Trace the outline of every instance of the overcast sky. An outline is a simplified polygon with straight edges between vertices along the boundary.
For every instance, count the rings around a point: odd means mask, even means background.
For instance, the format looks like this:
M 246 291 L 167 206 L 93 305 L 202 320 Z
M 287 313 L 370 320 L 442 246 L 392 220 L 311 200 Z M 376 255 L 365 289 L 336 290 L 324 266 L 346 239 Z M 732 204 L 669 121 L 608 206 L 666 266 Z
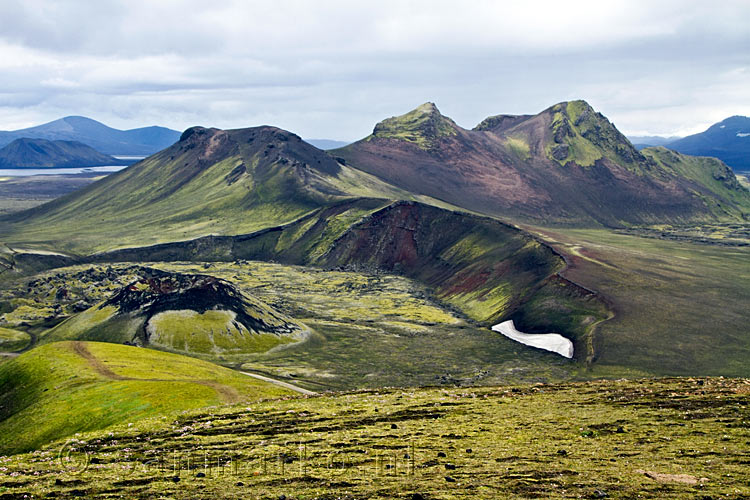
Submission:
M 750 1 L 473 1 L 285 1 L 160 0 L 80 1 L 2 0 L 0 18 L 0 130 L 18 129 L 72 114 L 88 116 L 120 129 L 156 124 L 182 130 L 193 125 L 233 128 L 269 124 L 286 128 L 308 138 L 352 140 L 368 135 L 377 121 L 409 110 L 426 101 L 434 101 L 443 113 L 469 129 L 488 115 L 503 113 L 535 113 L 559 101 L 584 98 L 628 134 L 682 135 L 701 131 L 714 122 L 735 114 L 750 115 Z

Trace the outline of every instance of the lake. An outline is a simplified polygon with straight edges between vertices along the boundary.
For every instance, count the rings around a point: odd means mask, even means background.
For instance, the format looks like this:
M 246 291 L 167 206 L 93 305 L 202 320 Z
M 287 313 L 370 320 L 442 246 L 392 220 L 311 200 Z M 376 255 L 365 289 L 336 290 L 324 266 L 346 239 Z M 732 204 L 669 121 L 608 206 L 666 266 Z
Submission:
M 60 168 L 43 168 L 33 169 L 29 168 L 17 169 L 0 169 L 0 176 L 5 177 L 31 176 L 34 175 L 51 175 L 93 173 L 110 173 L 120 171 L 128 166 L 117 165 L 119 166 L 78 167 Z M 145 156 L 114 156 L 115 158 L 123 160 L 142 160 Z

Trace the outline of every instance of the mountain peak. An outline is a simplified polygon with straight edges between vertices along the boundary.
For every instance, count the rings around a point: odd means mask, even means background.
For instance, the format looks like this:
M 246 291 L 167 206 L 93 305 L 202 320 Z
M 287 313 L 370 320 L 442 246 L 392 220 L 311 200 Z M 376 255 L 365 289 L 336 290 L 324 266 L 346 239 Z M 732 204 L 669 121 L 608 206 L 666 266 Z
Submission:
M 426 102 L 406 114 L 389 118 L 377 123 L 373 131 L 372 136 L 387 139 L 397 139 L 413 143 L 423 149 L 428 148 L 439 138 L 457 134 L 458 127 L 453 120 L 442 115 L 434 103 Z

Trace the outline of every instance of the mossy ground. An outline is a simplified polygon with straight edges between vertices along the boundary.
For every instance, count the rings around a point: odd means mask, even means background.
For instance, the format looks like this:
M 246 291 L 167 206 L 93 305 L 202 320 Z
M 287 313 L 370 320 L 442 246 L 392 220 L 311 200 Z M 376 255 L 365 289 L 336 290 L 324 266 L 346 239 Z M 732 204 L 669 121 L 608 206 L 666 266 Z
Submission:
M 7 328 L 0 327 L 0 352 L 11 352 L 18 351 L 28 346 L 31 341 L 31 337 L 25 332 Z
M 665 379 L 509 387 L 385 390 L 281 400 L 189 412 L 174 419 L 156 419 L 80 436 L 74 444 L 55 443 L 36 452 L 0 459 L 0 492 L 6 495 L 69 498 L 79 496 L 103 498 L 258 498 L 262 499 L 399 498 L 451 499 L 466 498 L 746 498 L 750 494 L 749 443 L 750 381 L 739 379 Z
M 604 376 L 638 372 L 665 375 L 709 375 L 750 376 L 750 342 L 747 305 L 750 301 L 750 246 L 730 246 L 621 234 L 605 230 L 556 228 L 540 230 L 542 236 L 569 256 L 571 265 L 564 275 L 582 285 L 598 291 L 614 305 L 615 317 L 598 325 L 594 341 L 597 358 L 591 369 L 591 376 Z
M 306 341 L 284 345 L 265 353 L 252 349 L 235 351 L 191 350 L 190 355 L 235 368 L 256 371 L 287 380 L 310 389 L 346 389 L 403 385 L 459 384 L 533 382 L 567 379 L 578 374 L 576 364 L 549 353 L 526 348 L 480 325 L 433 297 L 429 290 L 415 281 L 393 275 L 330 271 L 307 267 L 257 262 L 239 261 L 230 263 L 147 263 L 152 267 L 174 272 L 209 274 L 229 281 L 240 289 L 308 327 L 311 331 Z M 110 293 L 108 284 L 95 282 L 94 276 L 113 283 L 118 272 L 128 275 L 129 264 L 108 266 L 76 266 L 54 270 L 29 279 L 46 292 L 33 296 L 32 302 L 41 309 L 52 307 L 59 288 L 65 286 L 73 292 L 84 286 L 89 300 L 103 301 Z M 13 301 L 14 293 L 25 295 L 27 288 L 24 284 L 5 292 L 7 301 Z M 67 324 L 82 316 L 74 316 L 40 338 L 66 331 Z M 162 349 L 179 351 L 180 346 L 163 345 Z
M 0 365 L 0 453 L 11 453 L 33 449 L 44 443 L 79 432 L 105 428 L 114 424 L 201 407 L 289 394 L 289 391 L 206 362 L 178 355 L 116 344 L 88 342 L 59 342 L 38 347 Z

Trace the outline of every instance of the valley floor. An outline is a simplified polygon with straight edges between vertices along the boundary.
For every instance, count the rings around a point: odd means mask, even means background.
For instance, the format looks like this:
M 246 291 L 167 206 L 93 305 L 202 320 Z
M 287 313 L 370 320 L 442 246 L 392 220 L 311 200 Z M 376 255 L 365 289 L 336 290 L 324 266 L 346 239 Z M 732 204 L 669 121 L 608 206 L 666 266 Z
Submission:
M 472 498 L 747 498 L 750 493 L 750 379 L 673 379 L 608 381 L 516 387 L 397 389 L 290 398 L 190 411 L 173 420 L 155 419 L 78 436 L 74 440 L 52 444 L 32 453 L 0 458 L 0 498 L 74 498 L 288 498 L 293 499 L 374 498 L 441 499 Z

